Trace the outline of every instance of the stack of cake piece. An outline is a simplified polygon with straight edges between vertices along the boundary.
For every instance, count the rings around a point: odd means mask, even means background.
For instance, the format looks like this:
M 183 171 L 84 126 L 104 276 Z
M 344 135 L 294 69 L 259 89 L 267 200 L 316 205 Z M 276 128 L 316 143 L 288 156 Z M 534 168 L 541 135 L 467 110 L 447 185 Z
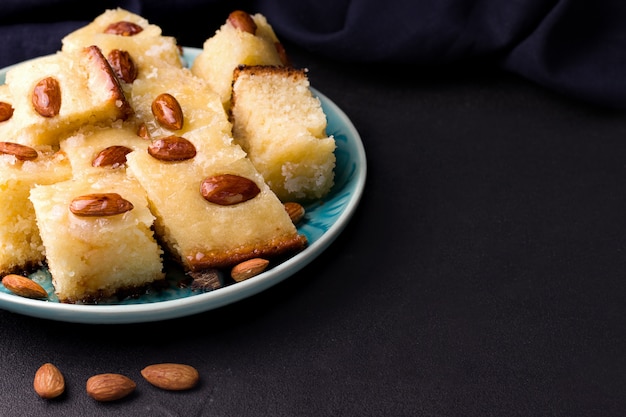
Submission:
M 0 273 L 7 274 L 48 265 L 57 297 L 63 302 L 95 302 L 115 295 L 137 292 L 165 278 L 164 261 L 171 258 L 187 273 L 225 268 L 253 258 L 281 259 L 303 250 L 307 244 L 285 209 L 284 202 L 318 200 L 329 193 L 334 177 L 334 138 L 325 134 L 326 120 L 319 101 L 311 93 L 305 71 L 291 67 L 281 44 L 263 16 L 236 11 L 204 46 L 191 69 L 184 67 L 180 47 L 157 26 L 122 8 L 106 11 L 89 24 L 65 36 L 60 52 L 12 67 L 0 89 L 0 131 L 7 142 L 0 142 L 0 194 L 8 196 L 0 204 L 9 204 L 0 217 Z

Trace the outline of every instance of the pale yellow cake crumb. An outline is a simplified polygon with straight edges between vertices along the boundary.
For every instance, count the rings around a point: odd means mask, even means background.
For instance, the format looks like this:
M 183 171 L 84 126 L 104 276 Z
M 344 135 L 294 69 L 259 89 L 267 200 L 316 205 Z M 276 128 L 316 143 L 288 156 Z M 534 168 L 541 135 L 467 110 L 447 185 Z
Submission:
M 193 73 L 206 80 L 209 84 L 219 95 L 225 108 L 229 110 L 232 89 L 233 71 L 238 65 L 283 65 L 277 46 L 279 41 L 271 26 L 263 14 L 255 14 L 251 16 L 257 28 L 254 34 L 237 29 L 227 21 L 218 29 L 214 35 L 205 40 L 202 51 L 196 58 L 191 68 Z
M 68 160 L 64 154 L 47 151 L 39 151 L 37 159 L 30 161 L 19 161 L 12 155 L 0 155 L 0 214 L 0 274 L 5 274 L 17 272 L 42 265 L 45 259 L 44 249 L 36 222 L 34 209 L 29 199 L 30 190 L 37 184 L 48 184 L 69 179 L 71 175 L 71 168 Z
M 271 188 L 282 201 L 319 199 L 327 195 L 334 183 L 334 171 L 336 160 L 334 152 L 336 145 L 334 138 L 326 134 L 327 121 L 319 99 L 312 94 L 306 70 L 287 67 L 261 66 L 244 66 L 235 70 L 232 109 L 233 136 L 244 149 L 256 167 L 260 171 Z
M 34 208 L 56 294 L 61 302 L 76 302 L 97 300 L 115 295 L 121 290 L 139 288 L 164 278 L 162 252 L 156 241 L 152 227 L 155 218 L 150 211 L 144 190 L 137 182 L 126 177 L 124 173 L 85 177 L 33 188 L 30 195 Z M 72 200 L 78 197 L 100 193 L 116 193 L 133 204 L 133 209 L 118 215 L 87 217 L 74 214 L 69 209 Z

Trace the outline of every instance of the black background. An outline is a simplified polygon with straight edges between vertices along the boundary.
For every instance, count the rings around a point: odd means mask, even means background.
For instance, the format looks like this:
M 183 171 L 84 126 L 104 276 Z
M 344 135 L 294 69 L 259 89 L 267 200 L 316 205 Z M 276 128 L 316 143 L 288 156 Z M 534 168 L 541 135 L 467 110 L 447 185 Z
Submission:
M 286 41 L 294 65 L 308 68 L 311 83 L 343 109 L 359 131 L 368 157 L 368 177 L 361 203 L 346 229 L 322 255 L 294 276 L 262 293 L 214 311 L 162 322 L 118 325 L 92 325 L 58 322 L 0 311 L 0 416 L 545 416 L 623 416 L 626 411 L 625 301 L 626 239 L 626 120 L 624 112 L 572 99 L 491 65 L 462 62 L 440 68 L 383 64 L 364 65 L 337 61 Z M 190 392 L 165 392 L 149 385 L 138 373 L 144 366 L 161 362 L 184 362 L 198 368 L 202 383 Z M 103 405 L 85 394 L 85 382 L 91 375 L 104 372 L 122 373 L 137 381 L 137 391 L 122 401 Z M 31 386 L 36 369 L 45 362 L 55 363 L 65 375 L 67 392 L 56 401 L 41 400 Z M 42 32 L 20 38 L 30 49 L 4 47 L 3 65 L 56 50 L 66 29 L 81 24 L 77 15 L 76 22 L 64 23 L 44 43 L 29 43 Z M 150 19 L 195 48 L 225 20 L 219 11 L 212 26 L 186 36 L 181 24 L 168 26 L 165 16 Z M 54 24 L 33 22 L 34 27 L 50 29 Z

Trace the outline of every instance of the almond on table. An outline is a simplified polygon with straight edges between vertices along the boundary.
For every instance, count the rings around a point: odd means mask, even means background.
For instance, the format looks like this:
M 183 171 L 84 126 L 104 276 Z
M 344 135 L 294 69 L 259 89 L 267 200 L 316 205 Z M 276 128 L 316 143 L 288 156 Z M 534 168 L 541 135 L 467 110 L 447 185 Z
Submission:
M 162 363 L 150 365 L 141 370 L 141 374 L 148 382 L 157 387 L 165 390 L 176 391 L 181 391 L 190 389 L 196 386 L 199 380 L 199 372 L 193 367 L 189 365 L 176 363 Z
M 136 389 L 136 383 L 131 379 L 125 375 L 114 373 L 105 373 L 95 375 L 89 378 L 86 383 L 86 393 L 95 400 L 101 402 L 107 402 L 116 401 L 128 396 Z
M 40 397 L 44 399 L 51 399 L 59 397 L 65 390 L 65 380 L 63 375 L 59 369 L 52 363 L 45 363 L 36 371 L 33 383 L 33 388 Z

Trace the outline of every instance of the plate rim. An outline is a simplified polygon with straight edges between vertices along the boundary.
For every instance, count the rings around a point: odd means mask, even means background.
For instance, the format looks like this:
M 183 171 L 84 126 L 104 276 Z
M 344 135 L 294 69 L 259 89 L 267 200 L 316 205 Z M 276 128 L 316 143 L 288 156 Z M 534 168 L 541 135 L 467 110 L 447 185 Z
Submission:
M 312 93 L 318 97 L 324 107 L 330 109 L 337 118 L 351 140 L 356 152 L 355 158 L 357 170 L 350 183 L 354 185 L 353 191 L 343 210 L 327 230 L 301 252 L 277 265 L 270 270 L 250 279 L 207 292 L 169 300 L 132 304 L 108 304 L 104 305 L 59 303 L 51 301 L 30 299 L 7 293 L 0 292 L 0 309 L 24 315 L 56 321 L 93 324 L 119 324 L 153 322 L 189 316 L 216 309 L 255 295 L 294 275 L 320 255 L 343 231 L 359 205 L 364 191 L 367 175 L 367 161 L 364 147 L 359 132 L 343 110 L 322 92 L 311 86 Z M 189 66 L 202 49 L 192 47 L 183 47 L 183 56 Z M 29 60 L 0 69 L 0 84 L 4 83 L 7 71 Z

